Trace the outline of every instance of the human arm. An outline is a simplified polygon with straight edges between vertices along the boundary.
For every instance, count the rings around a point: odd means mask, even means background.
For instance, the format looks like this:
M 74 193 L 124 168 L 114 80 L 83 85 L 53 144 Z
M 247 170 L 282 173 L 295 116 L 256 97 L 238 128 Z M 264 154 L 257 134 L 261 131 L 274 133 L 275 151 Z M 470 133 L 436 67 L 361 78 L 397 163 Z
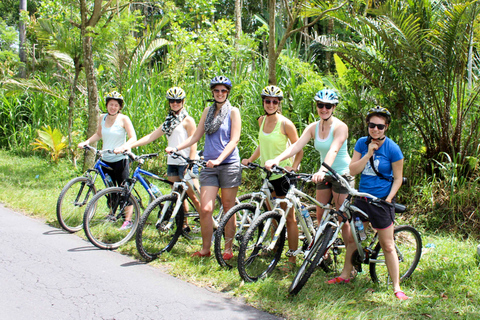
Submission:
M 183 124 L 187 132 L 187 136 L 190 137 L 195 133 L 196 129 L 196 125 L 194 119 L 191 117 L 189 116 L 184 119 Z M 197 147 L 197 143 L 191 144 L 189 158 L 191 159 L 195 159 L 196 157 Z
M 234 150 L 238 143 L 240 139 L 241 125 L 241 117 L 238 108 L 231 108 L 231 121 L 230 136 L 230 140 L 227 144 L 224 149 L 218 157 L 217 159 L 213 160 L 209 160 L 207 163 L 207 167 L 213 168 L 213 167 L 222 163 Z
M 401 186 L 403 182 L 403 167 L 404 159 L 402 159 L 392 163 L 393 176 L 394 180 L 390 192 L 385 200 L 386 201 L 391 203 L 393 199 Z
M 133 148 L 145 145 L 150 143 L 156 140 L 162 136 L 164 135 L 164 133 L 161 128 L 162 127 L 160 127 L 155 130 L 154 131 L 138 140 L 132 142 L 130 139 L 125 144 L 120 147 L 117 148 L 113 151 L 116 153 L 121 153 L 124 151 L 129 150 Z
M 282 161 L 296 154 L 303 149 L 303 148 L 309 141 L 309 140 L 313 138 L 315 133 L 315 128 L 316 122 L 309 125 L 304 131 L 298 140 L 287 148 L 287 149 L 274 159 L 266 161 L 265 166 L 269 171 L 274 165 L 278 165 Z
M 102 138 L 101 127 L 101 115 L 98 120 L 97 131 L 91 137 L 84 141 L 78 144 L 78 148 L 82 148 L 86 145 L 89 145 L 98 141 Z
M 379 147 L 378 142 L 371 140 L 373 141 L 369 143 L 367 153 L 362 157 L 361 153 L 355 150 L 349 166 L 350 174 L 353 176 L 358 174 L 362 172 L 372 156 L 373 156 L 375 150 L 378 150 Z
M 260 157 L 260 144 L 259 144 L 252 155 L 247 159 L 242 159 L 241 163 L 246 166 L 247 165 L 252 162 L 253 162 Z M 257 119 L 259 126 L 260 128 L 265 116 L 261 116 Z
M 123 122 L 125 130 L 129 138 L 126 143 L 131 144 L 132 144 L 137 141 L 136 133 L 134 129 L 133 125 L 129 117 L 127 116 L 123 116 Z
M 295 144 L 299 139 L 296 127 L 295 126 L 291 120 L 285 119 L 285 134 L 292 144 Z M 285 168 L 289 171 L 298 171 L 301 161 L 303 158 L 304 153 L 303 150 L 303 146 L 302 149 L 296 153 L 292 167 L 286 166 Z
M 194 133 L 183 142 L 181 143 L 176 147 L 168 147 L 164 150 L 168 153 L 184 149 L 198 142 L 205 132 L 204 126 L 206 117 L 209 109 L 211 107 L 208 107 L 204 109 L 204 110 L 198 125 L 195 130 Z
M 260 157 L 260 144 L 255 150 L 253 154 L 247 159 L 242 159 L 242 163 L 243 165 L 247 165 L 252 162 L 253 162 Z

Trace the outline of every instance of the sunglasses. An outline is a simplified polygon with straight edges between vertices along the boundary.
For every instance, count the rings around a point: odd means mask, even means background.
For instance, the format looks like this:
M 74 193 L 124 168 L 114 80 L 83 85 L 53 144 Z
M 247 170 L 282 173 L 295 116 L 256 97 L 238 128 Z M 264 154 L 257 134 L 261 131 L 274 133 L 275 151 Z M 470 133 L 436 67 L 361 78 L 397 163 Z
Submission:
M 169 103 L 182 103 L 183 99 L 169 99 Z
M 215 89 L 213 90 L 215 94 L 216 92 L 217 94 L 220 93 L 224 94 L 228 92 L 228 90 L 226 89 Z
M 384 130 L 386 126 L 385 124 L 378 124 L 369 122 L 368 125 L 369 128 L 374 129 L 376 127 L 380 130 Z
M 317 108 L 322 109 L 322 108 L 326 108 L 328 110 L 332 109 L 334 105 L 330 104 L 317 103 Z
M 266 99 L 264 100 L 265 104 L 270 104 L 277 105 L 281 102 L 277 100 L 272 100 Z

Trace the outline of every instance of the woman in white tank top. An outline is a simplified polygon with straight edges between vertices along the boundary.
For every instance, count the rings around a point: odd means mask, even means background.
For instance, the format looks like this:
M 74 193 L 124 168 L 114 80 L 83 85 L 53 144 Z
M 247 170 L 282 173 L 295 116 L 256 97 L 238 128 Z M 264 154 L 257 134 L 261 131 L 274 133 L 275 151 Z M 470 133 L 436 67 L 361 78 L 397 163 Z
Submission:
M 154 141 L 166 134 L 169 147 L 175 148 L 193 134 L 196 129 L 196 125 L 195 121 L 187 112 L 184 107 L 186 94 L 182 88 L 178 87 L 172 87 L 167 91 L 166 96 L 170 107 L 170 111 L 162 125 L 154 131 L 138 140 L 131 143 L 128 142 L 115 150 L 115 153 L 121 153 L 132 148 L 145 145 Z M 172 182 L 177 182 L 184 178 L 186 167 L 186 162 L 181 159 L 176 159 L 169 155 L 167 161 L 167 170 L 168 180 Z M 183 156 L 192 159 L 196 159 L 196 143 L 190 147 L 177 152 Z M 199 201 L 194 193 L 190 188 L 187 193 L 198 211 L 200 207 Z M 193 179 L 195 185 L 199 190 L 198 179 Z
M 114 149 L 126 143 L 132 143 L 136 141 L 136 136 L 134 128 L 128 116 L 124 115 L 120 113 L 123 107 L 124 100 L 122 95 L 116 91 L 112 91 L 106 95 L 105 99 L 107 111 L 107 114 L 100 116 L 98 123 L 97 132 L 85 141 L 78 144 L 79 149 L 84 146 L 96 142 L 102 139 L 103 143 L 103 149 Z M 124 155 L 118 154 L 106 154 L 101 157 L 113 170 L 109 174 L 116 185 L 120 186 L 124 180 L 129 177 L 129 167 L 128 162 Z M 132 227 L 131 218 L 133 210 L 133 206 L 127 206 L 125 210 L 125 221 L 120 229 L 124 230 Z M 126 141 L 126 135 L 130 138 Z

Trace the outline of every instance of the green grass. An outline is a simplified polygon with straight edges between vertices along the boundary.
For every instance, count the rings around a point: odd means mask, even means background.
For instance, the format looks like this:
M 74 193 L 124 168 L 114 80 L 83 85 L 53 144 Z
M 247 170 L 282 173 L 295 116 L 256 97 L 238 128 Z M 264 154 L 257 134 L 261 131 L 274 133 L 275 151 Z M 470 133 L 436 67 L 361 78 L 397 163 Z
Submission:
M 460 235 L 438 233 L 434 234 L 423 231 L 422 236 L 424 247 L 422 260 L 411 278 L 401 285 L 404 291 L 414 299 L 404 302 L 399 302 L 394 298 L 391 288 L 376 285 L 371 282 L 368 272 L 368 267 L 364 266 L 364 272 L 358 275 L 353 283 L 333 286 L 324 283 L 334 275 L 319 270 L 315 272 L 302 291 L 295 298 L 286 294 L 294 274 L 285 274 L 277 269 L 269 279 L 255 283 L 243 283 L 240 278 L 236 269 L 228 270 L 221 269 L 214 258 L 193 259 L 189 256 L 201 246 L 198 240 L 192 242 L 181 237 L 171 252 L 163 255 L 151 264 L 181 279 L 244 299 L 248 303 L 260 309 L 291 319 L 480 319 L 480 262 L 476 255 L 477 243 L 472 240 L 462 240 Z M 82 173 L 71 169 L 72 165 L 65 160 L 58 165 L 51 164 L 40 157 L 23 158 L 4 151 L 0 151 L 0 201 L 13 208 L 43 219 L 49 224 L 58 227 L 55 214 L 55 206 L 59 192 L 70 179 Z M 139 259 L 134 242 L 131 241 L 117 250 Z M 416 229 L 423 230 L 418 224 Z M 83 232 L 79 232 L 78 236 L 83 236 Z

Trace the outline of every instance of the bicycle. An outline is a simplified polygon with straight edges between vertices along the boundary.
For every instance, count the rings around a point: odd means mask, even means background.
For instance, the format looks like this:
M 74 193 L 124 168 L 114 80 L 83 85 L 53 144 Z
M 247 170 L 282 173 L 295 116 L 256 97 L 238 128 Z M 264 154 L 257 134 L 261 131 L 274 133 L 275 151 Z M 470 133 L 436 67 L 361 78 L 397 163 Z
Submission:
M 327 212 L 331 210 L 331 204 L 325 205 L 298 189 L 294 183 L 290 183 L 290 187 L 284 199 L 275 199 L 273 209 L 264 213 L 257 218 L 248 229 L 241 243 L 239 251 L 237 265 L 239 273 L 243 280 L 249 282 L 254 282 L 267 276 L 274 270 L 282 254 L 285 241 L 286 227 L 286 214 L 293 207 L 298 224 L 303 235 L 302 244 L 299 249 L 294 252 L 287 251 L 287 256 L 296 256 L 303 253 L 308 247 L 312 241 L 316 233 L 313 223 L 307 218 L 311 215 L 302 215 L 303 209 L 301 199 L 308 203 L 321 207 Z M 274 173 L 285 173 L 285 176 L 292 182 L 299 180 L 305 183 L 311 181 L 312 174 L 290 172 L 281 167 L 277 166 L 274 169 Z M 280 206 L 283 202 L 287 206 L 284 210 Z
M 361 270 L 361 264 L 368 264 L 371 278 L 373 282 L 379 283 L 383 281 L 391 284 L 380 244 L 376 233 L 367 246 L 363 247 L 354 225 L 355 216 L 362 216 L 368 219 L 368 215 L 353 204 L 353 198 L 358 197 L 365 197 L 372 204 L 384 203 L 395 206 L 395 213 L 401 213 L 407 210 L 405 206 L 398 204 L 392 204 L 367 193 L 362 193 L 351 187 L 345 179 L 339 175 L 327 164 L 321 164 L 331 173 L 332 177 L 341 183 L 348 191 L 348 195 L 339 210 L 325 213 L 323 221 L 319 227 L 314 241 L 305 253 L 305 258 L 294 279 L 289 289 L 290 295 L 295 295 L 302 289 L 317 266 L 325 259 L 328 249 L 335 257 L 338 253 L 336 242 L 341 228 L 346 221 L 350 223 L 352 235 L 357 248 L 352 257 L 353 266 Z M 421 258 L 422 242 L 419 232 L 411 226 L 401 225 L 394 228 L 395 247 L 399 258 L 400 281 L 407 279 L 413 273 Z M 338 222 L 340 217 L 342 221 Z
M 269 181 L 269 179 L 273 173 L 265 168 L 255 163 L 250 163 L 243 168 L 253 169 L 262 169 L 266 174 L 264 178 L 259 192 L 245 194 L 239 197 L 240 203 L 231 208 L 223 217 L 215 233 L 214 247 L 214 251 L 217 261 L 222 267 L 231 268 L 237 264 L 238 251 L 241 243 L 247 230 L 256 218 L 265 212 L 274 207 L 274 200 L 271 193 L 274 190 Z M 234 216 L 241 218 L 237 221 L 235 230 L 226 231 L 227 222 Z M 226 260 L 224 256 L 225 248 L 228 242 L 232 242 L 232 257 Z M 308 206 L 307 211 L 315 216 L 316 206 Z M 233 238 L 226 238 L 225 234 L 232 234 Z
M 104 168 L 108 170 L 112 170 L 111 167 L 102 161 L 101 156 L 106 153 L 112 153 L 112 150 L 98 150 L 86 144 L 83 148 L 87 151 L 91 151 L 95 153 L 98 158 L 93 167 L 85 172 L 83 176 L 74 178 L 67 183 L 61 191 L 57 201 L 56 210 L 57 219 L 61 227 L 68 232 L 73 233 L 82 229 L 83 225 L 83 219 L 84 207 L 88 202 L 90 197 L 97 193 L 95 182 L 98 176 L 100 176 L 106 188 L 113 186 L 113 183 L 108 183 Z
M 184 201 L 189 199 L 187 191 L 190 187 L 198 199 L 200 199 L 200 193 L 193 183 L 189 176 L 196 177 L 192 170 L 194 165 L 204 168 L 207 163 L 203 160 L 196 160 L 183 157 L 180 153 L 172 152 L 173 157 L 181 158 L 187 162 L 187 170 L 188 174 L 179 182 L 174 183 L 170 194 L 162 196 L 151 203 L 147 208 L 140 219 L 136 240 L 137 249 L 141 256 L 148 262 L 154 260 L 165 251 L 170 252 L 182 233 L 187 239 L 193 240 L 192 234 L 200 232 L 199 215 L 197 211 L 184 213 Z M 223 208 L 221 205 L 221 198 L 217 195 L 215 208 L 213 214 L 214 224 L 218 225 L 218 221 L 223 213 Z M 183 229 L 185 216 L 188 220 L 189 233 Z M 191 202 L 190 206 L 195 208 Z
M 150 159 L 159 156 L 156 153 L 137 156 L 130 152 L 124 152 L 131 160 L 138 162 L 137 166 L 133 173 L 131 178 L 125 180 L 121 187 L 110 187 L 100 191 L 96 194 L 88 204 L 85 210 L 83 218 L 83 226 L 87 237 L 92 244 L 102 249 L 115 249 L 132 238 L 136 230 L 139 221 L 140 209 L 143 207 L 141 198 L 134 188 L 137 181 L 141 184 L 148 194 L 151 201 L 162 195 L 161 191 L 155 184 L 150 182 L 145 176 L 166 184 L 170 186 L 173 183 L 166 179 L 158 176 L 141 168 L 144 163 L 145 159 Z M 132 222 L 132 228 L 125 230 L 119 230 L 125 219 L 125 209 L 131 205 L 133 209 Z

